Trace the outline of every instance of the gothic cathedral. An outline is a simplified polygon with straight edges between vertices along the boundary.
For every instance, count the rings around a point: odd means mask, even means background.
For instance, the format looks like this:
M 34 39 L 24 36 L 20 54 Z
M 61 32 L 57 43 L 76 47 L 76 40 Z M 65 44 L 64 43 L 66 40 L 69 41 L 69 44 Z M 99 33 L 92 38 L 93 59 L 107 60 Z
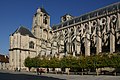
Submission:
M 10 70 L 13 70 L 17 68 L 23 69 L 23 70 L 27 68 L 24 65 L 24 61 L 28 56 L 32 58 L 32 57 L 39 56 L 45 56 L 49 57 L 56 56 L 60 58 L 64 56 L 68 56 L 70 55 L 77 56 L 84 55 L 82 56 L 98 55 L 96 54 L 111 53 L 120 52 L 120 2 L 118 2 L 113 4 L 112 4 L 102 8 L 96 10 L 77 17 L 73 16 L 69 14 L 65 14 L 65 15 L 61 17 L 61 22 L 58 24 L 51 27 L 50 26 L 50 17 L 49 15 L 44 8 L 38 8 L 36 13 L 34 15 L 33 19 L 32 30 L 31 31 L 24 27 L 25 26 L 20 26 L 15 32 L 10 35 L 10 47 L 9 52 L 10 60 L 9 58 L 10 66 Z

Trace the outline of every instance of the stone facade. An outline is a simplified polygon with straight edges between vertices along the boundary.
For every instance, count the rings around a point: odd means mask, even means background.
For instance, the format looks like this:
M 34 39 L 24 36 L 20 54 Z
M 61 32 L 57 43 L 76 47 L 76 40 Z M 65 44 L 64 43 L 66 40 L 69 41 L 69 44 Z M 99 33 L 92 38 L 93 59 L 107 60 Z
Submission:
M 48 13 L 46 12 L 44 8 L 38 8 L 36 13 L 34 15 L 33 20 L 32 31 L 30 31 L 24 27 L 21 27 L 17 29 L 14 33 L 10 35 L 10 47 L 9 51 L 10 57 L 10 69 L 14 70 L 14 69 L 18 68 L 25 69 L 24 62 L 25 58 L 29 56 L 29 57 L 42 56 L 46 56 L 50 57 L 54 56 L 61 57 L 68 55 L 78 56 L 83 55 L 85 56 L 96 55 L 100 53 L 109 53 L 120 52 L 120 48 L 119 50 L 120 44 L 120 2 L 107 6 L 102 8 L 88 13 L 78 17 L 71 16 L 70 14 L 67 14 L 61 17 L 61 23 L 57 25 L 50 27 L 50 17 Z
M 82 55 L 88 56 L 92 55 L 106 52 L 110 53 L 119 52 L 120 50 L 118 47 L 120 47 L 120 38 L 119 40 L 120 34 L 120 2 L 113 4 L 110 5 L 99 9 L 88 13 L 78 17 L 76 17 L 70 18 L 66 16 L 68 15 L 63 16 L 64 18 L 61 18 L 65 20 L 62 20 L 63 22 L 57 25 L 55 25 L 52 27 L 54 35 L 52 35 L 57 37 L 55 38 L 54 38 L 59 44 L 60 40 L 63 42 L 64 42 L 64 53 L 68 54 L 72 54 L 73 56 Z M 64 19 L 65 17 L 67 19 Z
M 26 28 L 22 26 L 19 27 L 14 33 L 10 35 L 10 47 L 9 51 L 10 59 L 9 58 L 10 64 L 10 70 L 14 70 L 19 69 L 25 70 L 27 68 L 24 65 L 24 60 L 29 56 L 31 58 L 36 56 L 40 56 L 47 55 L 51 54 L 51 41 L 50 43 L 52 36 L 52 30 L 50 26 L 50 17 L 48 13 L 46 12 L 44 8 L 38 8 L 36 13 L 34 15 L 33 20 L 32 31 L 30 31 Z

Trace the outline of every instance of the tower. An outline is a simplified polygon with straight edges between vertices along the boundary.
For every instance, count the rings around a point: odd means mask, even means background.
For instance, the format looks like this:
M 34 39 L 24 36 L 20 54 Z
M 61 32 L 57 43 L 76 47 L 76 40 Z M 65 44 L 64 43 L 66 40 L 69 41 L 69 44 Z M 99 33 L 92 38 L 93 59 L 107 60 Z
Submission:
M 52 44 L 50 42 L 51 37 L 52 39 L 52 30 L 50 26 L 50 16 L 49 15 L 43 7 L 42 8 L 38 8 L 36 13 L 34 14 L 33 19 L 32 31 L 33 35 L 37 38 L 36 43 L 37 47 L 36 45 L 37 50 L 37 54 L 40 55 L 45 55 L 50 53 L 51 49 L 49 48 L 52 48 L 48 45 Z
M 48 36 L 46 35 L 48 35 L 48 31 L 50 28 L 50 16 L 49 15 L 44 8 L 38 8 L 36 13 L 34 14 L 33 19 L 32 32 L 35 36 L 36 37 L 39 39 L 42 39 L 47 40 Z

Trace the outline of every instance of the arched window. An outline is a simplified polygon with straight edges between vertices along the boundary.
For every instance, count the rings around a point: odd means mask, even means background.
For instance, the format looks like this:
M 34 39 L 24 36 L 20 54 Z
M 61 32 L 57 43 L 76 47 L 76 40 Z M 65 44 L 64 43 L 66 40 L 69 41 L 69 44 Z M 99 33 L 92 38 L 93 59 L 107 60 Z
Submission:
M 35 49 L 34 48 L 34 42 L 32 41 L 30 42 L 29 43 L 29 48 Z
M 47 15 L 45 14 L 43 18 L 43 23 L 47 24 Z

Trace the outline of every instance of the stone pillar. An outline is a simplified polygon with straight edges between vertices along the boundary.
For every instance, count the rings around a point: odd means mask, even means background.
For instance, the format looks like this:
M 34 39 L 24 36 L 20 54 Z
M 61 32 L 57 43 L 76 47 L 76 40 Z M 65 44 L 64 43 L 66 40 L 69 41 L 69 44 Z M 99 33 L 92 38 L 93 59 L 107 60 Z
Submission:
M 70 32 L 70 28 L 68 28 L 67 32 L 68 30 L 67 34 L 68 34 L 66 39 L 65 37 L 66 41 L 65 39 L 66 45 L 66 55 L 68 55 L 71 51 L 72 53 L 71 47 L 73 46 L 69 43 L 71 43 Z
M 101 51 L 102 53 L 102 42 L 101 33 L 99 29 L 97 32 L 97 42 L 96 46 L 97 44 L 96 48 L 96 52 L 98 55 Z
M 72 50 L 73 53 L 73 57 L 74 56 L 77 54 L 75 53 L 76 49 L 76 44 L 75 41 L 73 47 L 75 47 L 75 51 L 73 48 L 73 52 Z
M 117 21 L 118 26 L 118 30 L 120 30 L 120 13 L 117 14 L 118 18 L 118 23 Z
M 107 16 L 107 32 L 111 31 L 110 30 L 110 17 Z
M 12 58 L 11 56 L 11 69 L 14 70 L 14 51 L 12 51 L 11 54 Z
M 81 46 L 80 39 L 80 35 L 77 35 L 76 38 L 76 50 L 77 54 L 80 54 L 81 50 Z
M 86 33 L 85 44 L 85 56 L 90 56 L 90 37 L 89 33 Z
M 12 47 L 17 48 L 17 34 L 14 34 L 14 46 Z
M 115 51 L 115 32 L 113 26 L 114 26 L 112 22 L 111 24 L 111 28 L 110 39 L 110 53 L 114 53 Z
M 96 52 L 97 54 L 101 52 L 102 52 L 102 41 L 100 29 L 100 23 L 97 27 L 97 41 L 96 48 Z M 98 21 L 99 23 L 99 20 Z
M 22 59 L 21 54 L 21 50 L 19 53 L 19 67 L 21 70 L 22 65 L 21 67 L 22 64 L 21 63 L 21 57 Z M 26 55 L 26 54 L 25 53 L 25 55 Z
M 75 40 L 74 41 L 74 45 L 73 45 L 75 49 L 74 48 L 73 55 L 74 56 L 76 56 L 77 49 L 77 45 L 76 36 L 76 26 L 74 26 L 74 36 Z
M 117 19 L 117 26 L 116 31 L 120 31 L 120 13 L 117 13 L 118 18 Z M 117 40 L 118 40 L 119 36 L 120 38 L 120 33 L 117 32 L 116 34 Z M 117 44 L 120 44 L 120 41 L 118 41 L 117 42 Z
M 17 68 L 16 67 L 16 50 L 14 50 L 13 55 L 14 53 L 14 57 L 13 60 L 14 58 L 13 65 L 13 69 Z
M 19 53 L 20 55 L 19 50 L 16 50 L 16 67 L 19 69 L 20 66 L 19 65 L 20 62 L 19 61 L 20 58 Z
M 21 40 L 20 39 L 20 33 L 18 33 L 17 36 L 17 48 L 20 48 L 21 41 L 20 43 Z
M 12 49 L 14 45 L 12 44 L 14 43 L 13 40 L 13 36 L 11 34 L 10 39 L 10 49 Z
M 12 51 L 9 51 L 9 70 L 12 70 L 13 63 L 12 60 L 13 55 Z
M 85 24 L 86 31 L 85 40 L 85 56 L 90 56 L 90 29 L 89 28 L 91 24 L 89 23 L 90 24 Z
M 29 52 L 27 54 L 30 58 L 30 52 L 27 51 L 21 51 L 20 55 L 19 53 L 21 59 L 20 60 L 20 66 L 22 70 L 24 67 L 24 63 L 23 65 L 25 58 L 25 57 L 28 58 L 25 56 L 26 54 L 26 52 Z

